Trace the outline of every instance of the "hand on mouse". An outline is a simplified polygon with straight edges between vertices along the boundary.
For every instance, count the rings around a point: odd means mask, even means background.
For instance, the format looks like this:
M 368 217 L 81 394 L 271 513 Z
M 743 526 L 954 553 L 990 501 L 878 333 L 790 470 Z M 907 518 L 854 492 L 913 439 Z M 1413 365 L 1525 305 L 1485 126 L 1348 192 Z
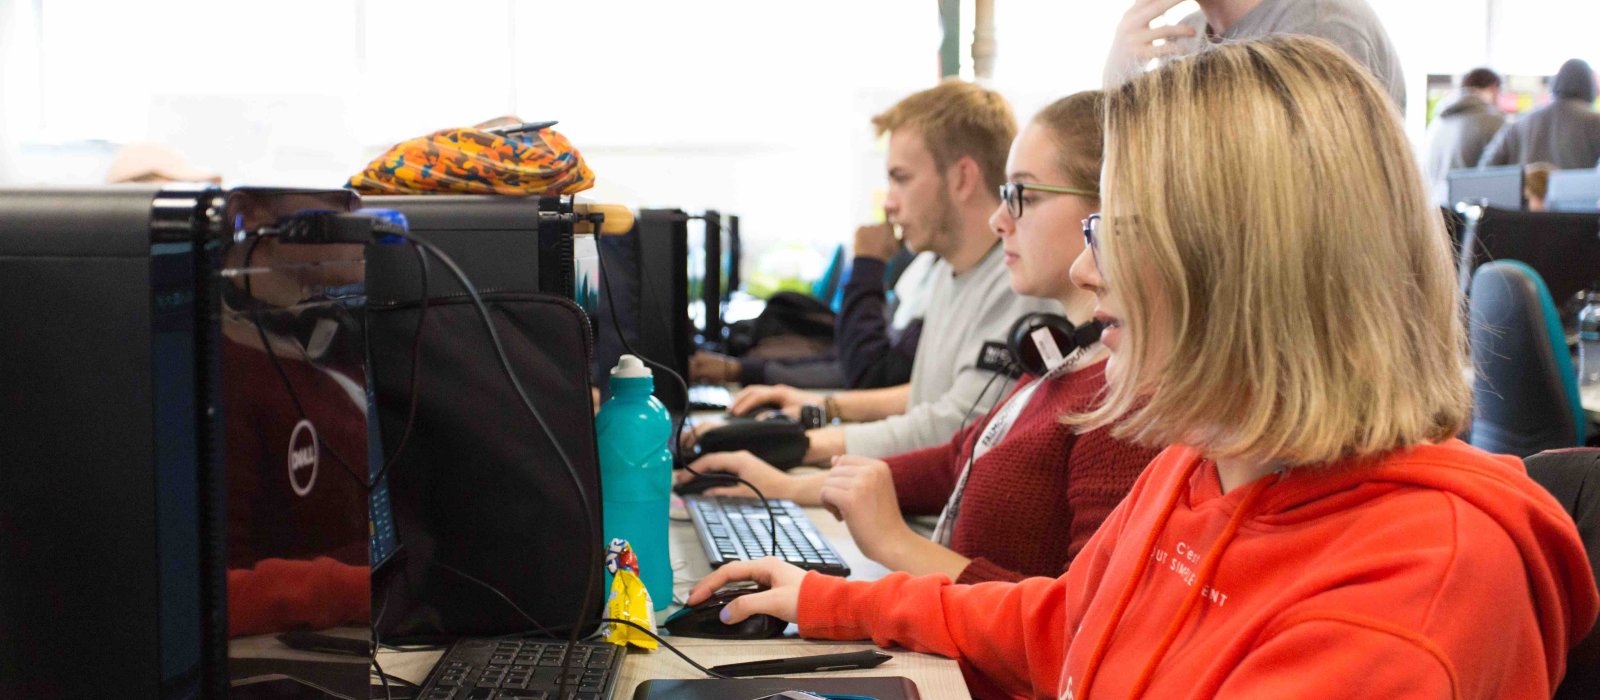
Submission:
M 773 557 L 766 557 L 752 562 L 731 562 L 717 569 L 694 585 L 685 601 L 688 606 L 696 605 L 724 586 L 738 581 L 752 581 L 767 587 L 768 590 L 741 596 L 729 603 L 721 612 L 722 622 L 729 624 L 737 623 L 755 614 L 768 614 L 790 622 L 797 621 L 800 584 L 807 572 Z
M 804 391 L 787 385 L 752 385 L 743 388 L 735 395 L 729 408 L 729 413 L 742 416 L 764 405 L 776 405 L 786 414 L 798 420 L 801 407 L 807 404 L 824 404 L 825 398 L 822 394 Z
M 800 477 L 789 475 L 765 462 L 748 451 L 709 453 L 688 465 L 695 471 L 708 474 L 727 473 L 750 482 L 768 499 L 790 499 L 801 505 L 816 505 L 820 503 L 819 492 L 824 475 L 820 474 Z M 703 494 L 709 496 L 755 497 L 754 493 L 747 486 L 735 482 L 727 486 L 709 488 Z M 674 474 L 674 485 L 678 485 L 694 477 L 688 470 L 680 470 Z
M 821 503 L 847 524 L 853 540 L 866 556 L 880 562 L 897 559 L 895 553 L 905 548 L 914 540 L 926 541 L 909 528 L 899 506 L 889 466 L 883 461 L 852 455 L 845 455 L 834 458 L 832 469 L 825 473 L 819 494 Z

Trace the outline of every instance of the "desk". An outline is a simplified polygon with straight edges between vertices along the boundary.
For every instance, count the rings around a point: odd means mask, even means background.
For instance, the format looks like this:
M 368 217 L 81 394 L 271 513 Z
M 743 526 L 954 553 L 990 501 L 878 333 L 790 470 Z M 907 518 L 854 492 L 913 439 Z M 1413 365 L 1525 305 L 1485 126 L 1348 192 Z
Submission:
M 818 642 L 791 636 L 772 640 L 736 641 L 667 638 L 700 664 L 707 666 L 768 658 L 845 652 L 877 648 L 869 642 Z M 874 669 L 808 675 L 847 676 L 905 676 L 916 682 L 923 700 L 967 700 L 971 699 L 956 662 L 942 657 L 897 649 L 887 650 L 895 658 Z M 639 684 L 651 678 L 697 678 L 704 677 L 665 648 L 651 652 L 631 651 L 625 659 L 614 699 L 629 700 Z M 682 600 L 694 582 L 711 570 L 690 523 L 676 520 L 670 526 L 675 598 Z M 851 579 L 870 580 L 885 576 L 889 570 L 867 559 L 854 544 L 846 527 L 821 508 L 807 508 L 807 514 L 852 569 Z M 383 652 L 378 657 L 385 672 L 420 684 L 443 652 Z M 688 517 L 676 506 L 673 510 L 674 517 Z M 676 606 L 658 615 L 660 623 Z

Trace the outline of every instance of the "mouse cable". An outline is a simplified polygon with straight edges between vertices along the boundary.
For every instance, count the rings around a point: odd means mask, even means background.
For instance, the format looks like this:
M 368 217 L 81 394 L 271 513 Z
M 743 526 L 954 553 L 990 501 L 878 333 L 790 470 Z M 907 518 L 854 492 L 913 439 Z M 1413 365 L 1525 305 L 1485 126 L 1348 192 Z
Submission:
M 422 342 L 424 326 L 431 301 L 429 294 L 429 284 L 430 268 L 425 251 L 413 241 L 407 240 L 408 244 L 416 256 L 420 275 L 419 315 L 413 335 L 411 351 L 411 363 L 408 392 L 409 398 L 406 421 L 399 441 L 372 479 L 371 487 L 376 489 L 393 465 L 397 463 L 411 437 L 419 404 L 418 392 L 421 373 Z M 372 363 L 369 342 L 368 346 L 369 368 Z
M 605 268 L 603 247 L 597 239 L 596 244 L 597 268 L 607 300 L 607 306 L 614 330 L 625 351 L 653 367 L 657 367 L 671 376 L 682 390 L 684 399 L 680 414 L 667 438 L 669 451 L 683 468 L 694 476 L 704 477 L 713 476 L 693 469 L 683 457 L 681 451 L 681 433 L 690 409 L 688 398 L 688 386 L 683 377 L 671 368 L 647 358 L 633 349 L 622 329 L 616 310 L 617 297 L 613 294 Z M 777 530 L 778 515 L 771 502 L 752 483 L 734 475 L 719 471 L 715 476 L 743 484 L 754 492 L 768 514 L 771 527 L 771 550 L 773 557 L 779 554 Z M 589 218 L 597 231 L 604 218 L 604 214 L 591 214 Z
M 572 459 L 528 394 L 512 367 L 491 315 L 479 292 L 455 261 L 429 241 L 398 227 L 373 221 L 373 233 L 391 233 L 417 244 L 444 264 L 457 281 L 469 294 L 488 335 L 500 366 L 526 411 L 531 415 L 560 458 L 567 474 L 577 491 L 585 513 L 586 540 L 590 552 L 580 610 L 588 610 L 597 591 L 596 572 L 602 565 L 598 543 L 600 529 L 596 523 L 596 513 Z M 567 675 L 573 655 L 567 654 L 561 669 L 557 697 L 565 697 L 567 689 Z M 575 646 L 578 640 L 580 627 L 574 625 L 569 641 L 569 646 Z
M 654 632 L 634 621 L 608 617 L 603 617 L 597 621 L 626 625 L 645 633 L 657 642 L 682 659 L 697 670 L 712 678 L 728 680 L 733 677 L 712 670 L 696 662 L 683 652 Z

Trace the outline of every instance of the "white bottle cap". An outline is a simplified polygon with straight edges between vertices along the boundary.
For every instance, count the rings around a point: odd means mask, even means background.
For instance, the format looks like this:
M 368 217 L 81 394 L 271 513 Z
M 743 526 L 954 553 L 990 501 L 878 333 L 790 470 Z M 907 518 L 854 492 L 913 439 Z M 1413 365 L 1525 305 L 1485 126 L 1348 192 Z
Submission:
M 610 370 L 610 376 L 614 378 L 636 378 L 653 377 L 652 373 L 639 357 L 629 354 L 623 354 L 619 359 L 618 365 Z

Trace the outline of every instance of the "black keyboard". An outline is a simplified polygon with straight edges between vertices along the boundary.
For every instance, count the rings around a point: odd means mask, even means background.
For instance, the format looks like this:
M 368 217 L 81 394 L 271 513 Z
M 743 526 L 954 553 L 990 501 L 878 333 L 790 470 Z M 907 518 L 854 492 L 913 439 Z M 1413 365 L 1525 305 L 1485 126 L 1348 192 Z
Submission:
M 726 411 L 732 403 L 732 394 L 727 387 L 720 385 L 696 385 L 688 387 L 688 403 L 690 411 Z
M 685 501 L 697 534 L 712 568 L 734 561 L 757 559 L 771 554 L 772 532 L 770 515 L 759 499 L 750 498 L 688 496 Z M 801 568 L 839 576 L 849 576 L 850 570 L 830 544 L 818 532 L 804 511 L 793 501 L 782 499 L 768 499 L 777 517 L 778 557 Z
M 558 684 L 567 644 L 559 641 L 469 638 L 456 641 L 437 663 L 416 698 L 423 700 L 557 700 Z M 607 643 L 578 643 L 569 672 L 565 700 L 609 700 L 615 691 L 624 656 L 623 648 Z

